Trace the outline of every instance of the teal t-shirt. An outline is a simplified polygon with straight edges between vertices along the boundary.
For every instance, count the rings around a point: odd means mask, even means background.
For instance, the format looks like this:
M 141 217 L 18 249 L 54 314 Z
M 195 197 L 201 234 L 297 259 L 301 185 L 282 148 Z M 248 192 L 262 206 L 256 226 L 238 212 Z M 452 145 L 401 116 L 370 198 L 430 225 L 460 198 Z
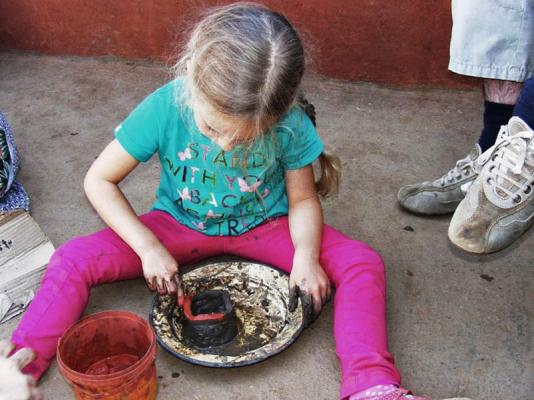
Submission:
M 208 137 L 202 134 L 195 124 L 192 111 L 182 99 L 184 80 L 175 80 L 163 86 L 145 98 L 115 130 L 116 139 L 132 157 L 142 162 L 148 161 L 154 153 L 158 152 L 161 165 L 161 177 L 153 209 L 166 211 L 183 224 L 208 235 L 239 235 L 273 217 L 288 214 L 288 203 L 283 171 L 301 168 L 313 162 L 323 152 L 323 145 L 311 121 L 301 108 L 295 107 L 285 116 L 260 140 L 246 146 L 235 147 L 230 151 L 224 151 Z

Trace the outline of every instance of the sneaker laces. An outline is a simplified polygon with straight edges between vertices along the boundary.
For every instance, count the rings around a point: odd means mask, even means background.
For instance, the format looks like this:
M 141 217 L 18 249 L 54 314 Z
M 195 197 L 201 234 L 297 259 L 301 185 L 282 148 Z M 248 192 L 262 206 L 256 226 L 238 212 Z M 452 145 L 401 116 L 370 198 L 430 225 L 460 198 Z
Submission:
M 511 198 L 513 202 L 517 204 L 522 201 L 521 191 L 528 195 L 532 190 L 531 186 L 534 181 L 534 140 L 533 142 L 534 132 L 530 131 L 517 132 L 512 136 L 508 136 L 495 145 L 494 154 L 491 158 L 489 170 L 488 168 L 489 175 L 486 179 L 487 184 L 493 187 L 496 193 L 504 200 Z
M 495 144 L 480 155 L 476 161 L 476 165 L 475 168 L 479 170 L 491 159 L 493 159 L 498 150 L 503 146 L 505 146 L 510 143 L 510 136 L 507 125 L 502 125 L 500 129 L 496 139 Z
M 475 160 L 470 153 L 464 158 L 457 161 L 455 165 L 452 169 L 448 171 L 448 173 L 441 177 L 440 182 L 441 187 L 446 185 L 444 184 L 450 183 L 456 180 L 459 180 L 464 174 L 465 176 L 469 175 L 470 170 L 475 170 L 475 166 L 474 164 Z

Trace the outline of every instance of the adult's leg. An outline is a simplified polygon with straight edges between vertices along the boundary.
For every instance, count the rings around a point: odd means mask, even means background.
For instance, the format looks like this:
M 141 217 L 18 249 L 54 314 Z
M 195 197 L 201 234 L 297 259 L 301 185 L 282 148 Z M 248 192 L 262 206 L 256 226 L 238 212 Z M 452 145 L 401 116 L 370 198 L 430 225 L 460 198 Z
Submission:
M 519 117 L 528 124 L 530 128 L 534 129 L 534 77 L 525 82 L 519 98 L 514 108 L 513 115 Z
M 513 114 L 514 107 L 521 91 L 523 83 L 503 80 L 491 79 L 483 79 L 484 104 L 483 127 L 478 141 L 481 151 L 485 151 L 495 144 L 501 126 L 506 125 Z
M 484 126 L 478 141 L 467 156 L 457 161 L 455 166 L 439 179 L 403 186 L 398 193 L 398 200 L 401 206 L 414 213 L 431 215 L 452 213 L 456 208 L 479 173 L 478 169 L 473 167 L 475 161 L 481 153 L 494 144 L 501 125 L 506 125 L 510 118 L 521 87 L 521 82 L 534 75 L 534 2 L 527 0 L 508 1 L 492 0 L 481 1 L 473 0 L 452 0 L 452 11 L 453 27 L 451 37 L 449 70 L 458 74 L 483 78 L 484 101 Z
M 334 301 L 334 333 L 336 341 L 336 352 L 341 363 L 342 375 L 341 399 L 345 398 L 360 391 L 379 384 L 400 384 L 400 376 L 388 351 L 386 326 L 385 299 L 386 286 L 383 263 L 379 255 L 365 243 L 353 240 L 332 228 L 325 225 L 322 239 L 320 262 L 336 290 Z M 287 272 L 291 271 L 293 261 L 294 249 L 289 232 L 287 217 L 281 217 L 266 223 L 238 237 L 230 238 L 227 242 L 226 252 L 272 265 Z
M 468 191 L 465 199 L 460 203 L 450 223 L 448 235 L 452 243 L 466 251 L 480 254 L 495 252 L 510 245 L 529 229 L 534 219 L 534 198 L 533 194 L 534 164 L 530 151 L 534 145 L 534 89 L 534 80 L 526 81 L 513 113 L 521 119 L 512 118 L 508 124 L 507 138 L 497 144 L 480 173 L 480 177 L 476 180 Z
M 534 52 L 531 48 L 534 44 L 532 19 L 534 7 L 530 0 L 518 0 L 514 2 L 506 2 L 491 0 L 480 2 L 473 0 L 452 0 L 453 29 L 451 37 L 449 70 L 459 74 L 483 78 L 484 108 L 484 126 L 478 142 L 483 152 L 494 144 L 501 125 L 506 125 L 510 119 L 524 81 L 534 74 Z
M 484 99 L 489 102 L 506 105 L 515 105 L 518 99 L 524 83 L 520 82 L 492 79 L 483 79 L 483 89 Z
M 37 353 L 37 359 L 24 370 L 38 379 L 48 367 L 55 354 L 57 342 L 61 335 L 80 318 L 87 304 L 90 288 L 100 284 L 141 277 L 142 273 L 141 261 L 134 251 L 113 231 L 109 228 L 89 235 L 75 238 L 58 248 L 52 257 L 37 293 L 12 336 L 12 340 L 18 348 L 29 347 Z M 153 211 L 140 217 L 141 221 L 152 230 L 179 263 L 186 263 L 217 254 L 222 246 L 221 242 L 181 225 L 167 213 L 160 211 Z

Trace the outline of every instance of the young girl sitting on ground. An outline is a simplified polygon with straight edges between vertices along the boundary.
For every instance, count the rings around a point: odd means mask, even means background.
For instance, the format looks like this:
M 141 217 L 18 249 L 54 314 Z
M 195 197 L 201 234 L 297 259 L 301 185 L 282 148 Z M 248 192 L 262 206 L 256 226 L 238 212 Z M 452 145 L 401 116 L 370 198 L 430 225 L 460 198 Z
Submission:
M 40 289 L 11 338 L 18 348 L 27 347 L 35 351 L 36 359 L 24 370 L 37 378 L 46 370 L 54 356 L 57 342 L 62 333 L 79 319 L 86 305 L 91 286 L 144 276 L 149 287 L 165 295 L 182 291 L 178 271 L 180 264 L 193 263 L 215 255 L 229 254 L 269 264 L 290 273 L 291 307 L 299 295 L 310 321 L 318 314 L 330 295 L 330 284 L 336 287 L 334 334 L 342 371 L 341 398 L 377 400 L 419 399 L 400 387 L 400 377 L 387 347 L 385 305 L 386 288 L 383 263 L 379 255 L 366 244 L 352 239 L 324 224 L 318 194 L 328 194 L 336 185 L 338 174 L 335 159 L 324 154 L 322 144 L 311 121 L 297 101 L 305 66 L 305 55 L 299 35 L 285 17 L 262 6 L 244 3 L 214 9 L 197 25 L 177 66 L 177 78 L 149 95 L 116 129 L 116 137 L 93 163 L 85 179 L 86 194 L 109 228 L 88 236 L 75 238 L 59 248 L 51 259 Z M 139 163 L 148 161 L 157 151 L 161 164 L 161 178 L 154 207 L 147 214 L 137 217 L 118 185 Z M 311 163 L 319 158 L 322 173 L 316 187 Z

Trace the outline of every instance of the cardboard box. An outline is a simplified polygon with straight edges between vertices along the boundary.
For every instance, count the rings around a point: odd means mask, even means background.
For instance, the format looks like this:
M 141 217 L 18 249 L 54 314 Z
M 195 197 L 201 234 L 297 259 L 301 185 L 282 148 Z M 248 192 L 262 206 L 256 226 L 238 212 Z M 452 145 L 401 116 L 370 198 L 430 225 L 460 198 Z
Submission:
M 31 300 L 40 282 L 49 260 L 55 249 L 53 245 L 28 212 L 20 210 L 0 215 L 0 324 L 14 317 L 22 312 Z

